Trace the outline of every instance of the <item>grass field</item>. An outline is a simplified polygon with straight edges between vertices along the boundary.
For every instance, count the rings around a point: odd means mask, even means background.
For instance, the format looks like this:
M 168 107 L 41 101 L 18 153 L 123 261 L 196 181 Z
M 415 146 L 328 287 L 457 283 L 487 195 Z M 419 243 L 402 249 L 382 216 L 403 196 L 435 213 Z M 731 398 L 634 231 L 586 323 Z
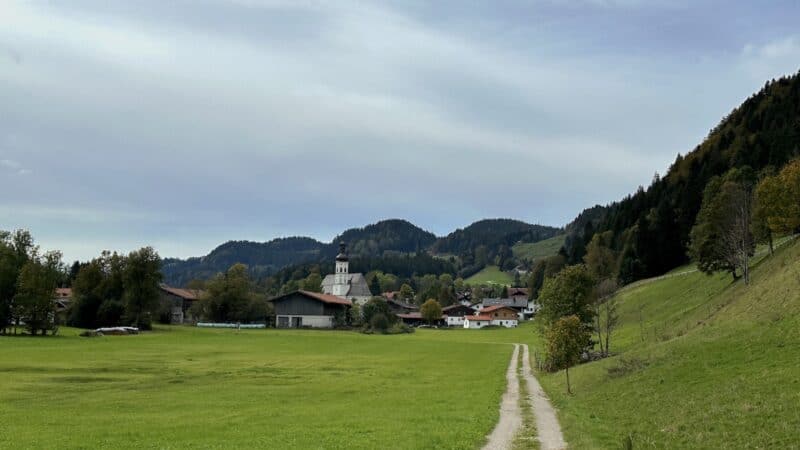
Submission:
M 511 285 L 513 282 L 513 278 L 507 273 L 500 270 L 498 266 L 486 266 L 484 269 L 465 280 L 466 283 L 473 284 L 498 284 Z
M 497 420 L 499 400 L 504 388 L 504 372 L 513 347 L 502 342 L 529 341 L 535 337 L 530 326 L 511 330 L 419 330 L 416 334 L 387 336 L 312 330 L 214 330 L 167 326 L 138 336 L 80 338 L 75 329 L 62 329 L 61 335 L 53 338 L 0 337 L 0 448 L 209 448 L 230 447 L 281 448 L 478 448 Z
M 542 383 L 558 408 L 566 437 L 572 448 L 620 448 L 625 437 L 631 436 L 635 448 L 795 448 L 800 446 L 800 261 L 800 243 L 796 242 L 782 249 L 773 257 L 761 260 L 754 271 L 752 285 L 732 284 L 730 275 L 708 276 L 698 273 L 661 280 L 625 291 L 620 297 L 621 327 L 612 342 L 612 350 L 619 355 L 605 360 L 580 366 L 570 371 L 575 395 L 564 395 L 564 372 L 542 376 Z
M 512 247 L 512 251 L 515 258 L 525 258 L 533 261 L 558 254 L 565 241 L 566 235 L 559 235 L 545 240 L 534 243 L 520 243 L 516 244 Z

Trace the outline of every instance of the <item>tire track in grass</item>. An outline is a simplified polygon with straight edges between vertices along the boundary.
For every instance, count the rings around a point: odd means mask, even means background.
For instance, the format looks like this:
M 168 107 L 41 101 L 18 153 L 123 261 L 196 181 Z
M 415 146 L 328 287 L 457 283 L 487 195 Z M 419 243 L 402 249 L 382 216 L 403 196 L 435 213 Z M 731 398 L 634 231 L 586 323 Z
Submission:
M 519 401 L 520 397 L 519 390 L 520 385 L 518 375 L 519 344 L 514 344 L 514 350 L 506 374 L 507 388 L 501 400 L 499 421 L 489 436 L 486 445 L 482 448 L 485 450 L 506 450 L 511 448 L 515 437 L 522 426 L 522 419 Z

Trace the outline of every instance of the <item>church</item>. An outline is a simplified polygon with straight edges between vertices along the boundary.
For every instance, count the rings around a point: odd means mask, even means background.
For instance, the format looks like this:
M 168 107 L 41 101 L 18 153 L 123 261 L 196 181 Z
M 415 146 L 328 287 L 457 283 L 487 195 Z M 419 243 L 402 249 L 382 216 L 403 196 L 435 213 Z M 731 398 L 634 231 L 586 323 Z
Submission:
M 340 250 L 335 259 L 335 273 L 327 275 L 322 282 L 322 290 L 324 294 L 332 295 L 350 300 L 355 304 L 362 305 L 368 301 L 372 296 L 366 279 L 364 275 L 360 273 L 349 273 L 349 259 L 347 255 L 346 247 L 346 243 L 340 243 Z

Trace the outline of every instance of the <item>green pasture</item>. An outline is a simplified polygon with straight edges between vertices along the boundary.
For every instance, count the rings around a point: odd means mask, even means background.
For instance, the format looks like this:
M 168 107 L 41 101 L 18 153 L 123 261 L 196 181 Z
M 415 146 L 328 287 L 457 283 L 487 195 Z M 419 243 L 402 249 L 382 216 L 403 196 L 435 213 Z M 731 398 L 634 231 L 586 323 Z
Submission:
M 473 285 L 488 284 L 492 284 L 511 285 L 514 281 L 511 275 L 500 270 L 499 266 L 486 266 L 484 269 L 465 280 L 465 282 Z
M 505 342 L 533 339 L 532 327 L 509 330 L 422 330 L 410 335 L 364 335 L 352 332 L 305 330 L 215 330 L 184 327 L 165 327 L 136 336 L 78 337 L 75 329 L 62 329 L 60 337 L 0 337 L 0 448 L 479 448 L 497 420 L 500 395 L 504 390 L 504 373 L 513 348 Z

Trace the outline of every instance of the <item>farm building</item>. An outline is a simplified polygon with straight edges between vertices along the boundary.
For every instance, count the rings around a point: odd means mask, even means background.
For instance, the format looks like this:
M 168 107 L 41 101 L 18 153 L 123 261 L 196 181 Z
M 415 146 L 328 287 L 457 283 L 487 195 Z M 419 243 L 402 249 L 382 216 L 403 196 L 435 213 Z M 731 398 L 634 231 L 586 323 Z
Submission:
M 517 294 L 512 297 L 506 298 L 487 298 L 482 301 L 483 308 L 500 305 L 509 307 L 517 311 L 519 321 L 520 320 L 526 320 L 531 318 L 536 312 L 538 308 L 534 300 L 528 301 L 527 294 L 521 295 Z M 509 293 L 513 292 L 510 288 Z
M 500 326 L 510 328 L 518 326 L 518 314 L 515 309 L 504 305 L 495 305 L 484 308 L 476 314 L 472 315 L 468 315 L 464 317 L 463 327 L 473 329 L 482 328 L 489 325 Z
M 469 329 L 479 329 L 491 325 L 491 316 L 475 315 L 469 315 L 464 317 L 463 327 Z
M 386 300 L 389 307 L 394 314 L 400 314 L 414 312 L 420 310 L 417 306 L 409 304 L 400 300 L 396 298 L 390 298 Z
M 428 323 L 422 318 L 421 312 L 415 312 L 396 314 L 399 319 L 404 323 L 411 326 L 417 326 Z M 445 316 L 441 315 L 436 321 L 434 321 L 432 325 L 439 326 L 445 326 Z
M 344 314 L 354 304 L 349 300 L 333 295 L 300 290 L 271 299 L 274 308 L 277 328 L 298 328 L 302 327 L 323 328 L 331 328 L 335 325 L 334 318 L 337 314 Z
M 203 293 L 201 290 L 175 288 L 161 283 L 160 287 L 161 295 L 160 303 L 163 307 L 169 309 L 170 319 L 170 323 L 175 324 L 180 324 L 194 322 L 196 319 L 191 314 L 189 310 L 194 303 L 199 300 Z
M 446 319 L 446 324 L 449 326 L 463 326 L 464 322 L 466 316 L 475 314 L 475 310 L 471 307 L 460 304 L 453 305 L 442 308 L 442 312 Z
M 324 294 L 335 296 L 348 299 L 357 304 L 362 305 L 370 299 L 372 295 L 365 277 L 360 273 L 349 273 L 349 259 L 346 252 L 346 245 L 341 242 L 339 254 L 335 257 L 335 273 L 326 275 L 322 282 L 322 290 Z
M 55 309 L 59 323 L 65 323 L 72 305 L 72 288 L 56 288 L 54 297 Z

